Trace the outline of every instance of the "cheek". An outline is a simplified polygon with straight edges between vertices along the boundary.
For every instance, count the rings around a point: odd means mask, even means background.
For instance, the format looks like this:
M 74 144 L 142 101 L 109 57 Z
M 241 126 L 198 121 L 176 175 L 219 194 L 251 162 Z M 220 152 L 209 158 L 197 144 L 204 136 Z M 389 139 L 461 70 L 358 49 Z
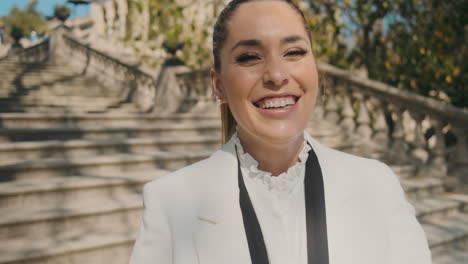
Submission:
M 250 71 L 245 68 L 238 68 L 226 72 L 225 81 L 224 85 L 227 98 L 229 104 L 234 105 L 244 102 L 248 100 L 252 92 L 258 77 L 255 71 L 250 70 Z
M 308 59 L 302 61 L 293 67 L 291 72 L 295 79 L 299 84 L 301 88 L 306 93 L 312 96 L 316 96 L 318 91 L 318 76 L 317 69 L 315 63 L 313 59 Z

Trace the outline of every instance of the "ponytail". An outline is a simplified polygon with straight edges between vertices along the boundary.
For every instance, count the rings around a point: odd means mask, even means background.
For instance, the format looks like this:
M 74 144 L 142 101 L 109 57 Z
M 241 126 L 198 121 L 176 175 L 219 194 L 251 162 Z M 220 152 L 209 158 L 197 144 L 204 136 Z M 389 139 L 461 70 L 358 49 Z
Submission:
M 236 129 L 237 123 L 232 114 L 227 103 L 224 103 L 220 105 L 222 129 L 222 144 L 225 144 L 231 137 L 234 133 Z

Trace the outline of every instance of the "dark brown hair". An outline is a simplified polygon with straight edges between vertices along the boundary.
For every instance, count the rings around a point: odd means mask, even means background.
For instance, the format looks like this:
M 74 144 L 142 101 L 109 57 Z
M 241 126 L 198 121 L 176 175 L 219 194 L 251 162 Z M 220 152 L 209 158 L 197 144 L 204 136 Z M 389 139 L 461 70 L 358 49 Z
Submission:
M 214 69 L 219 73 L 221 69 L 221 63 L 220 54 L 228 35 L 228 29 L 227 24 L 239 6 L 244 3 L 256 1 L 261 1 L 259 0 L 233 0 L 222 10 L 218 17 L 214 26 L 212 44 L 212 48 L 214 60 Z M 227 142 L 235 131 L 235 128 L 237 124 L 231 112 L 227 103 L 223 103 L 220 107 L 221 111 L 222 129 L 222 141 L 223 143 Z M 287 3 L 290 6 L 300 15 L 309 38 L 311 40 L 311 33 L 306 19 L 303 12 L 299 8 L 292 0 L 269 0 L 272 1 L 279 1 Z

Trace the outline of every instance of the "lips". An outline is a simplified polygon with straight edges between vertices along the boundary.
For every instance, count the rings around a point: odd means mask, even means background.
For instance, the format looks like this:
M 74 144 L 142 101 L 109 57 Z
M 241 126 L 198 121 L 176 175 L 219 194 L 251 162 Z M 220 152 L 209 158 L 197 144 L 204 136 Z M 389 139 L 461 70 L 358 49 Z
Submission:
M 275 109 L 286 108 L 295 105 L 299 97 L 292 95 L 281 95 L 279 96 L 268 96 L 261 98 L 261 99 L 254 102 L 254 105 L 259 108 L 264 109 Z

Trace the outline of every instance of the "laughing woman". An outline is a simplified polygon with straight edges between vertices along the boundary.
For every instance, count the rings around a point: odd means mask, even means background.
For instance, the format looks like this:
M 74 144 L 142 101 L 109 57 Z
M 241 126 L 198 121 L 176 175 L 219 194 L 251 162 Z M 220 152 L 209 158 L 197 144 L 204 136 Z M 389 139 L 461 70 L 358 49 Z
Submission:
M 414 208 L 407 202 L 398 180 L 389 167 L 377 161 L 353 156 L 323 146 L 304 131 L 318 96 L 318 77 L 316 64 L 311 49 L 311 36 L 302 12 L 289 0 L 234 0 L 227 5 L 220 15 L 214 28 L 213 41 L 214 67 L 211 72 L 213 94 L 221 101 L 224 146 L 207 159 L 177 171 L 147 184 L 144 189 L 144 216 L 131 258 L 131 264 L 189 264 L 193 263 L 208 264 L 244 263 L 263 264 L 425 264 L 432 263 L 425 235 L 415 216 Z

